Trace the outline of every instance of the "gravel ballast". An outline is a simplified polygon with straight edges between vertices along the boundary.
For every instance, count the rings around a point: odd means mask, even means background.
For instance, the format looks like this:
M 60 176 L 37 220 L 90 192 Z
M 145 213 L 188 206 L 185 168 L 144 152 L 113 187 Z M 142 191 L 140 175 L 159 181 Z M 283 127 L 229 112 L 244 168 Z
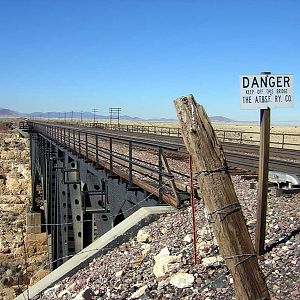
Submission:
M 35 299 L 206 299 L 235 299 L 234 289 L 232 279 L 220 255 L 211 229 L 205 217 L 203 200 L 197 200 L 196 214 L 198 254 L 200 261 L 196 266 L 193 261 L 192 225 L 191 208 L 188 203 L 176 213 L 163 215 L 160 219 L 143 228 L 137 237 L 111 250 L 104 255 L 93 260 L 89 265 L 72 276 L 66 278 Z M 276 197 L 276 190 L 272 186 L 269 190 L 267 222 L 266 244 L 268 251 L 265 255 L 258 257 L 260 265 L 265 276 L 272 300 L 283 299 L 300 299 L 300 237 L 299 233 L 300 225 L 300 194 L 295 194 Z M 256 198 L 257 190 L 249 188 L 249 181 L 244 179 L 240 176 L 233 176 L 232 178 L 247 224 L 252 240 L 254 240 L 256 217 Z M 140 236 L 147 236 L 144 240 Z

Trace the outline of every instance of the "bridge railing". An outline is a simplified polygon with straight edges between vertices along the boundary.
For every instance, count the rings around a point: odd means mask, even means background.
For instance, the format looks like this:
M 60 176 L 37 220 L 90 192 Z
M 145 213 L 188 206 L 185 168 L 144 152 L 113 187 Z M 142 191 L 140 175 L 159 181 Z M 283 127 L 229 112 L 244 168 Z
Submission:
M 29 130 L 30 129 L 28 123 L 29 122 L 24 121 L 20 121 L 19 124 L 19 129 L 24 130 Z
M 68 126 L 66 125 L 84 127 L 97 128 L 105 130 L 112 130 L 126 132 L 130 132 L 163 135 L 177 137 L 181 137 L 181 132 L 180 128 L 176 127 L 164 127 L 145 125 L 135 125 L 113 124 L 97 122 L 71 122 L 67 123 L 59 123 L 63 126 Z M 255 145 L 259 145 L 260 141 L 260 133 L 257 131 L 226 130 L 225 130 L 216 129 L 215 131 L 220 141 L 226 143 L 250 144 Z M 286 133 L 270 133 L 270 146 L 275 148 L 288 149 L 300 150 L 300 134 Z M 51 124 L 56 124 L 54 123 L 48 123 Z
M 29 127 L 33 130 L 39 133 L 63 146 L 68 148 L 82 157 L 93 162 L 98 166 L 103 167 L 110 172 L 111 177 L 120 172 L 126 174 L 129 189 L 137 188 L 135 179 L 138 178 L 141 182 L 148 183 L 156 189 L 155 195 L 162 200 L 168 184 L 165 184 L 175 177 L 165 170 L 163 166 L 162 156 L 165 150 L 178 152 L 178 148 L 174 147 L 163 146 L 159 144 L 142 141 L 139 140 L 112 136 L 105 133 L 99 133 L 85 129 L 80 129 L 72 127 L 35 122 L 28 122 Z M 151 160 L 147 159 L 143 159 L 143 152 L 147 157 L 151 156 Z M 169 195 L 173 192 L 169 190 Z
M 153 134 L 164 135 L 179 137 L 181 136 L 181 133 L 180 128 L 176 127 L 165 127 L 146 125 L 117 124 L 103 123 L 96 122 L 94 123 L 85 123 L 85 126 L 90 127 L 103 129 L 108 130 L 115 130 L 128 132 L 141 133 Z
M 94 128 L 98 128 L 106 130 L 114 130 L 118 131 L 139 133 L 154 134 L 170 136 L 177 137 L 181 137 L 181 129 L 177 127 L 165 127 L 146 125 L 136 125 L 114 124 L 98 122 L 89 122 L 87 123 L 78 123 L 78 125 L 83 126 Z M 260 141 L 260 135 L 259 131 L 226 130 L 216 129 L 215 131 L 217 135 L 221 142 L 225 142 L 242 144 L 246 144 L 259 145 Z M 285 149 L 291 149 L 300 150 L 300 134 L 286 133 L 270 133 L 270 147 Z
M 259 145 L 260 141 L 260 133 L 256 131 L 242 131 L 220 130 L 215 130 L 220 141 L 222 142 L 226 142 L 242 144 L 246 144 Z M 300 134 L 280 133 L 270 133 L 270 147 L 285 149 L 291 149 L 300 150 Z

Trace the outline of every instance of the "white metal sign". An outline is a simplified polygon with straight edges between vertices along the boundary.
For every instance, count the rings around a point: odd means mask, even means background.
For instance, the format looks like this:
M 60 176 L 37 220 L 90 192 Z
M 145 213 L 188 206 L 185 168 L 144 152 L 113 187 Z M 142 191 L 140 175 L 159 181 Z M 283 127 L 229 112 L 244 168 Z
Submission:
M 266 75 L 240 75 L 240 103 L 241 109 L 273 108 L 288 107 L 293 107 L 294 102 L 293 85 L 294 80 L 293 75 L 277 75 L 270 74 Z

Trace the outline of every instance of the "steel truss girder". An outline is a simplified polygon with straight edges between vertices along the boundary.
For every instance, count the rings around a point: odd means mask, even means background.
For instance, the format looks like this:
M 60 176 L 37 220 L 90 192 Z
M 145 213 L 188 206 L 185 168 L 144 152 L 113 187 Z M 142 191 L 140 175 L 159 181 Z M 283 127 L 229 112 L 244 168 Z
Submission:
M 45 214 L 49 245 L 49 255 L 52 269 L 56 268 L 73 255 L 81 250 L 121 221 L 143 206 L 152 206 L 158 204 L 158 198 L 154 195 L 150 197 L 149 193 L 141 189 L 131 190 L 129 182 L 117 176 L 112 176 L 111 171 L 103 168 L 97 168 L 94 163 L 89 162 L 41 134 L 31 133 L 31 162 L 33 173 L 41 178 L 43 193 Z

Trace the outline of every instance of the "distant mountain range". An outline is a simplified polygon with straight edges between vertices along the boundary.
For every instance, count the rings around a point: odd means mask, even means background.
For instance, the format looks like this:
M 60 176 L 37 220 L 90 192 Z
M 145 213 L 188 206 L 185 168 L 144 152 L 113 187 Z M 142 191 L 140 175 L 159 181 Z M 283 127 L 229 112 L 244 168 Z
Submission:
M 17 117 L 21 116 L 20 114 L 14 111 L 8 109 L 0 108 L 0 117 Z
M 65 119 L 63 118 L 71 119 L 69 118 L 77 119 L 81 118 L 85 120 L 94 120 L 94 114 L 90 112 L 66 112 L 62 113 L 58 112 L 43 112 L 22 113 L 7 109 L 3 108 L 0 108 L 0 118 L 12 118 L 19 117 L 38 118 Z M 171 122 L 176 122 L 178 119 L 164 118 L 157 118 L 145 119 L 137 117 L 133 117 L 125 115 L 120 115 L 120 120 L 137 121 L 148 121 Z M 210 118 L 212 122 L 231 123 L 235 122 L 234 120 L 221 116 L 212 116 Z M 95 116 L 95 120 L 109 120 L 111 116 L 96 115 Z

